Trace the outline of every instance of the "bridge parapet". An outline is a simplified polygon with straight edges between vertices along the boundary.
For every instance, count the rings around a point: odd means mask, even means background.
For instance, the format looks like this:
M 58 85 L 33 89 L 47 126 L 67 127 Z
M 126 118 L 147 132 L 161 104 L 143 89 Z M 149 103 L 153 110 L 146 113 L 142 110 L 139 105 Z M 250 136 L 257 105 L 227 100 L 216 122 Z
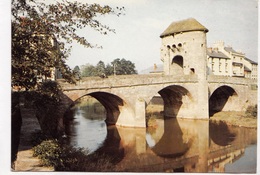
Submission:
M 211 83 L 221 83 L 238 84 L 244 85 L 257 84 L 257 80 L 250 79 L 246 78 L 233 77 L 225 76 L 209 75 L 208 78 L 208 82 Z
M 168 75 L 119 75 L 117 76 L 109 76 L 108 78 L 92 77 L 86 77 L 78 81 L 76 85 L 65 82 L 65 80 L 61 79 L 57 80 L 64 90 L 71 90 L 76 88 L 77 90 L 84 89 L 95 89 L 110 88 L 127 87 L 138 86 L 142 86 L 154 84 L 161 84 L 165 83 L 165 84 L 174 82 L 177 83 L 196 83 L 197 81 L 197 76 L 195 75 L 176 76 Z

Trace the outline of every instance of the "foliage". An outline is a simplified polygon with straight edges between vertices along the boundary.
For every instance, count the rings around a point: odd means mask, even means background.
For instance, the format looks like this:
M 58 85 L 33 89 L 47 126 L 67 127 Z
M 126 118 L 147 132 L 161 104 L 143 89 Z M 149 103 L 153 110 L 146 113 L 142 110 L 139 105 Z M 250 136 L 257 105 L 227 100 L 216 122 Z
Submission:
M 257 116 L 257 104 L 253 106 L 252 105 L 248 106 L 245 113 L 246 115 L 246 117 L 252 117 L 256 118 Z
M 137 72 L 135 69 L 135 64 L 128 60 L 122 59 L 117 58 L 109 64 L 105 65 L 103 61 L 99 61 L 96 66 L 95 66 L 88 64 L 81 66 L 81 73 L 82 77 L 99 76 L 105 75 L 108 76 L 116 74 L 114 75 L 122 75 L 137 74 Z
M 102 34 L 107 34 L 107 32 L 113 32 L 115 31 L 102 23 L 96 18 L 104 15 L 113 14 L 119 16 L 124 8 L 118 8 L 114 9 L 109 6 L 102 6 L 95 3 L 93 4 L 83 3 L 76 1 L 56 0 L 49 3 L 33 0 L 12 0 L 12 6 L 11 10 L 12 16 L 12 78 L 12 87 L 16 86 L 24 88 L 28 90 L 34 89 L 38 83 L 37 79 L 40 77 L 49 77 L 53 67 L 57 68 L 61 71 L 63 78 L 70 82 L 75 82 L 72 70 L 66 65 L 65 61 L 69 57 L 71 50 L 73 40 L 74 41 L 88 48 L 99 47 L 90 43 L 89 43 L 87 39 L 77 34 L 77 29 L 82 29 L 89 27 L 97 31 Z
M 105 65 L 103 61 L 99 61 L 96 66 L 96 74 L 99 76 L 103 75 L 104 73 L 105 75 Z
M 46 140 L 48 141 L 44 141 L 39 145 L 33 148 L 34 153 L 33 156 L 38 156 L 42 161 L 43 165 L 48 166 L 57 166 L 57 163 L 56 163 L 59 159 L 61 157 L 59 157 L 62 151 L 61 148 L 60 148 L 57 140 Z
M 81 68 L 81 76 L 83 77 L 87 77 L 96 76 L 96 71 L 95 66 L 88 64 L 84 65 L 82 65 Z
M 38 89 L 37 87 L 37 91 L 40 95 L 41 92 L 41 96 L 39 100 L 43 103 L 47 103 L 49 101 L 58 102 L 60 100 L 60 96 L 61 88 L 59 84 L 57 82 L 53 81 L 46 81 L 46 82 L 39 84 Z M 45 101 L 42 101 L 43 100 Z
M 86 171 L 90 172 L 99 171 L 113 171 L 114 169 L 113 165 L 110 161 L 108 157 L 104 156 L 98 156 L 94 154 L 92 155 L 87 155 L 88 151 L 81 148 L 75 148 L 71 146 L 64 144 L 63 144 L 57 140 L 45 140 L 40 144 L 34 147 L 33 148 L 34 154 L 32 155 L 39 157 L 41 160 L 43 165 L 46 166 L 53 166 L 56 171 Z
M 121 59 L 118 58 L 116 59 L 115 60 L 111 62 L 111 66 L 112 64 L 114 68 L 115 66 L 115 74 L 118 75 L 136 74 L 137 74 L 137 71 L 135 70 L 135 66 L 131 61 L 127 60 L 123 59 L 125 58 Z
M 81 77 L 80 70 L 79 66 L 75 66 L 73 70 L 74 75 L 75 73 L 75 78 L 78 79 L 82 78 Z

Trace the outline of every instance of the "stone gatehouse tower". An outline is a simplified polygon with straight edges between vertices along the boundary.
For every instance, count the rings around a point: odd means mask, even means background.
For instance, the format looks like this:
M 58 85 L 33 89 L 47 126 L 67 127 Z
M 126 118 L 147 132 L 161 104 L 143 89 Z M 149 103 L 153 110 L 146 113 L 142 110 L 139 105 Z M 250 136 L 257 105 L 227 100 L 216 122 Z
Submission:
M 198 75 L 198 79 L 205 79 L 206 77 L 207 56 L 206 53 L 207 46 L 206 39 L 206 34 L 208 30 L 196 20 L 192 18 L 188 19 L 171 23 L 169 26 L 160 36 L 162 38 L 161 55 L 161 60 L 163 61 L 164 69 L 164 75 L 183 75 L 194 74 Z
M 207 68 L 207 43 L 206 34 L 208 30 L 196 20 L 192 18 L 188 19 L 171 23 L 169 26 L 160 36 L 162 38 L 161 55 L 161 60 L 163 61 L 164 73 L 166 75 L 182 76 L 187 75 L 193 75 L 197 76 L 197 82 L 194 86 L 196 97 L 191 98 L 196 106 L 194 109 L 199 118 L 208 118 L 209 113 L 208 94 Z M 185 108 L 189 108 L 188 106 Z

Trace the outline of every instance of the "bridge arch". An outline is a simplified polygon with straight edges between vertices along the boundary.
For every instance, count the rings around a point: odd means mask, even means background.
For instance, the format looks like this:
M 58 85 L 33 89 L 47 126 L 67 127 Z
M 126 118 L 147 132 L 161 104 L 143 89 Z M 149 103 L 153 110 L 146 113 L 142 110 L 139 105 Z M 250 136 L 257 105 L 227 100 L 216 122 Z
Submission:
M 119 97 L 113 94 L 112 94 L 105 92 L 95 92 L 88 94 L 96 99 L 103 105 L 106 110 L 106 120 L 105 120 L 108 125 L 110 124 L 114 124 L 117 122 L 120 112 L 119 106 L 123 106 L 124 104 L 124 100 Z
M 120 117 L 124 116 L 125 117 L 129 117 L 129 118 L 133 117 L 133 110 L 131 106 L 121 97 L 115 94 L 114 94 L 107 92 L 99 91 L 95 91 L 97 92 L 91 92 L 86 94 L 82 94 L 77 100 L 83 97 L 88 95 L 94 98 L 100 102 L 102 104 L 106 111 L 106 119 L 105 121 L 107 125 L 114 125 L 120 123 Z
M 218 112 L 223 111 L 227 111 L 238 110 L 234 108 L 236 108 L 238 103 L 238 95 L 236 91 L 232 87 L 225 85 L 223 85 L 214 90 L 209 99 L 209 115 L 211 116 Z
M 167 117 L 179 117 L 177 116 L 187 117 L 189 110 L 188 110 L 191 105 L 193 102 L 191 94 L 187 89 L 179 85 L 171 85 L 162 89 L 158 92 L 161 96 L 164 102 L 164 115 Z

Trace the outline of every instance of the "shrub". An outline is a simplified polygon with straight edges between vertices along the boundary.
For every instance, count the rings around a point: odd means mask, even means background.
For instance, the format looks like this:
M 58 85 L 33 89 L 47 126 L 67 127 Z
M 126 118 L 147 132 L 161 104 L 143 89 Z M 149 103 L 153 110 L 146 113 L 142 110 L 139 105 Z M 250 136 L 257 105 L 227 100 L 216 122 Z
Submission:
M 58 141 L 56 140 L 45 140 L 47 141 L 43 141 L 40 145 L 33 147 L 34 154 L 32 155 L 39 157 L 41 160 L 43 165 L 46 166 L 53 166 L 55 167 L 59 165 L 60 159 L 60 154 L 61 154 L 63 150 L 62 149 L 59 145 Z
M 84 149 L 80 148 L 75 148 L 71 146 L 63 144 L 56 140 L 45 140 L 40 144 L 34 147 L 33 148 L 34 154 L 32 155 L 36 156 L 41 159 L 42 163 L 42 165 L 47 166 L 53 166 L 56 171 L 77 171 L 98 172 L 102 172 L 115 171 L 113 163 L 111 163 L 111 159 L 110 159 L 106 156 L 98 155 L 94 154 L 90 155 L 87 155 L 88 151 Z
M 252 106 L 251 104 L 250 106 L 248 106 L 245 113 L 246 115 L 246 117 L 252 117 L 256 118 L 257 116 L 257 105 Z

